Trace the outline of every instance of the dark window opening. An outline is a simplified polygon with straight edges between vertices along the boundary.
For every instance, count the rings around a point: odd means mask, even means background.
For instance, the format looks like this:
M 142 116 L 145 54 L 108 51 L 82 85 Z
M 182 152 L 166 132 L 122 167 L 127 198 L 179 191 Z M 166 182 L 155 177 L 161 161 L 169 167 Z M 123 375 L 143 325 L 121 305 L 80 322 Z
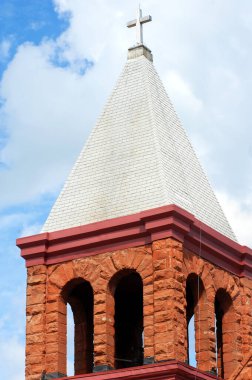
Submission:
M 186 286 L 186 309 L 187 331 L 187 360 L 188 364 L 197 367 L 196 354 L 196 329 L 199 328 L 198 324 L 198 320 L 199 316 L 196 315 L 196 308 L 198 305 L 201 296 L 203 292 L 203 284 L 201 279 L 195 274 L 190 274 L 187 279 Z
M 115 302 L 115 366 L 117 369 L 140 365 L 143 365 L 143 286 L 141 277 L 135 271 L 127 274 L 123 273 L 121 278 L 117 282 L 114 294 Z
M 93 290 L 89 282 L 79 279 L 76 281 L 71 281 L 63 291 L 63 296 L 65 303 L 69 303 L 72 310 L 74 323 L 74 371 L 75 375 L 93 372 L 94 351 L 93 342 L 94 329 L 93 324 Z

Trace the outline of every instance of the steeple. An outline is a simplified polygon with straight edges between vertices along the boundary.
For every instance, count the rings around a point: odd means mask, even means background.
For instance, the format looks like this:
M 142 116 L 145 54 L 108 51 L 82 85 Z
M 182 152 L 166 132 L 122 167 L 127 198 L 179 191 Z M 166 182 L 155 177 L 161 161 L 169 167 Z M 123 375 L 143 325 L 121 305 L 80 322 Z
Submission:
M 175 204 L 190 212 L 201 221 L 229 238 L 236 240 L 234 235 L 196 156 L 162 83 L 153 65 L 151 51 L 143 45 L 139 44 L 128 50 L 128 59 L 116 85 L 92 133 L 75 164 L 42 230 L 48 232 L 82 225 L 117 217 L 124 216 L 161 206 Z M 138 23 L 143 22 L 151 16 L 142 18 L 140 13 Z M 129 25 L 138 24 L 135 20 Z
M 86 145 L 80 155 L 40 234 L 18 239 L 17 243 L 28 268 L 27 273 L 26 380 L 52 379 L 61 378 L 67 379 L 67 313 L 72 310 L 74 326 L 74 376 L 70 379 L 132 379 L 145 380 L 162 378 L 212 380 L 214 374 L 226 380 L 251 378 L 251 340 L 248 333 L 251 329 L 252 250 L 238 244 L 195 154 L 153 65 L 151 51 L 140 43 L 129 49 L 126 65 Z M 190 324 L 194 320 L 195 347 L 190 338 Z M 192 368 L 189 354 L 192 350 L 195 354 L 197 368 Z M 140 13 L 138 24 L 143 20 Z

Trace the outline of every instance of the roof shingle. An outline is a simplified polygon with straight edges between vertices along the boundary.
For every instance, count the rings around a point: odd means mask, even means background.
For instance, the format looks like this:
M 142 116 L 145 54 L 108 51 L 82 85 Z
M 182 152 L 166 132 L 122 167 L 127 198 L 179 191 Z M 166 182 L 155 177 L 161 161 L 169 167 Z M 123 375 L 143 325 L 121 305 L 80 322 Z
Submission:
M 176 204 L 193 214 L 200 220 L 229 238 L 236 240 L 233 232 L 220 206 L 168 97 L 160 79 L 153 65 L 150 52 L 144 46 L 129 50 L 129 58 L 119 79 L 105 107 L 103 112 L 73 168 L 43 228 L 44 232 L 59 230 L 126 215 L 170 204 Z

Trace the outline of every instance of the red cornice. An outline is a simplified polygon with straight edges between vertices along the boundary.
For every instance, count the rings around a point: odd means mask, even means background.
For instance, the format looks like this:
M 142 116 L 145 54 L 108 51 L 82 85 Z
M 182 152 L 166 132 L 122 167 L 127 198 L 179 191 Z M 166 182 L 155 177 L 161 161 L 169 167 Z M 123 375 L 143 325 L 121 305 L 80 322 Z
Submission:
M 26 261 L 26 267 L 39 264 L 53 264 L 87 256 L 95 255 L 115 250 L 144 245 L 160 239 L 171 237 L 183 243 L 185 247 L 200 255 L 205 259 L 234 274 L 252 278 L 252 250 L 233 241 L 198 220 L 188 212 L 175 205 L 169 205 L 131 215 L 58 231 L 30 236 L 17 239 L 17 245 L 21 250 L 21 255 Z
M 169 361 L 169 362 L 147 365 L 139 367 L 133 367 L 125 369 L 89 374 L 85 375 L 81 375 L 70 377 L 62 378 L 62 380 L 114 380 L 118 379 L 123 380 L 129 379 L 134 380 L 166 380 L 170 379 L 177 380 L 212 380 L 217 378 L 216 376 L 200 371 L 192 367 L 176 361 Z

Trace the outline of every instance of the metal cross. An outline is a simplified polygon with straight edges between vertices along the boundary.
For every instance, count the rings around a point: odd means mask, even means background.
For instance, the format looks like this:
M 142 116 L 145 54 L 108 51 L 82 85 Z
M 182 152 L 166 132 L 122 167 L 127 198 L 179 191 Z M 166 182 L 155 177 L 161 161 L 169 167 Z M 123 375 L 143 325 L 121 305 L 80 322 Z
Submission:
M 136 26 L 137 44 L 138 45 L 142 45 L 143 43 L 143 24 L 148 22 L 152 21 L 152 17 L 150 15 L 142 17 L 142 11 L 139 4 L 138 14 L 137 15 L 137 19 L 131 21 L 127 23 L 127 27 L 129 28 L 134 27 Z

